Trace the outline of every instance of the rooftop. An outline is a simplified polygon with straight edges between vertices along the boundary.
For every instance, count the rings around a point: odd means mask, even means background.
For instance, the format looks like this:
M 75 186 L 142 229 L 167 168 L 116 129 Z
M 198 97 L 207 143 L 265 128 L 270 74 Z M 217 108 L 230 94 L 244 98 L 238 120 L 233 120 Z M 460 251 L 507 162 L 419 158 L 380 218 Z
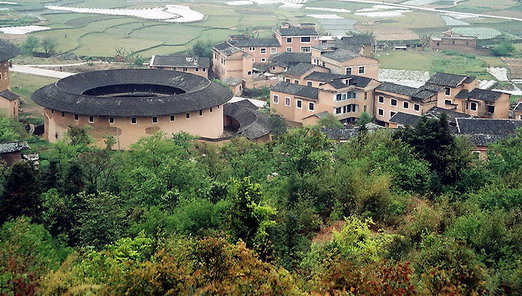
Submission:
M 160 116 L 194 111 L 224 104 L 232 98 L 232 94 L 230 90 L 203 77 L 183 72 L 155 69 L 122 69 L 87 72 L 67 77 L 41 88 L 32 94 L 32 98 L 36 103 L 46 108 L 81 115 L 106 116 Z
M 318 91 L 319 89 L 317 88 L 295 84 L 285 82 L 281 82 L 271 88 L 272 91 L 280 92 L 283 93 L 290 94 L 314 100 L 318 100 Z
M 322 54 L 322 56 L 323 56 L 336 61 L 341 62 L 347 61 L 359 56 L 361 55 L 353 51 L 345 49 L 338 49 L 333 51 Z
M 237 134 L 244 136 L 251 140 L 259 138 L 268 134 L 271 132 L 272 128 L 269 118 L 266 114 L 257 111 L 257 107 L 247 100 L 225 104 L 223 111 L 224 115 L 231 117 L 238 121 L 240 126 L 237 132 Z
M 279 47 L 280 45 L 277 39 L 273 37 L 269 37 L 271 38 L 248 38 L 232 40 L 228 41 L 229 43 L 234 45 L 238 47 Z
M 159 67 L 195 67 L 210 68 L 210 59 L 206 57 L 202 57 L 187 55 L 171 55 L 165 56 L 157 55 L 153 55 L 150 62 L 150 66 Z
M 5 90 L 0 92 L 0 97 L 2 97 L 10 101 L 12 101 L 18 99 L 20 96 L 13 92 L 9 90 Z
M 402 95 L 411 97 L 413 99 L 417 99 L 422 100 L 430 98 L 437 94 L 438 91 L 439 90 L 429 86 L 422 86 L 418 88 L 411 87 L 397 84 L 389 82 L 384 82 L 375 89 L 377 90 Z
M 0 143 L 0 154 L 8 153 L 17 152 L 27 149 L 31 149 L 30 148 L 27 142 L 23 141 L 19 141 L 19 142 Z
M 314 28 L 310 28 L 308 27 L 304 28 L 292 26 L 291 26 L 287 28 L 278 28 L 277 30 L 280 34 L 282 36 L 304 36 L 319 35 L 319 34 Z
M 13 58 L 17 56 L 21 53 L 19 48 L 12 44 L 2 39 L 0 39 L 0 61 L 6 61 Z
M 215 45 L 213 48 L 223 53 L 228 56 L 241 51 L 241 49 L 233 45 L 228 42 L 222 42 L 222 43 Z
M 466 90 L 461 90 L 455 97 L 455 98 L 464 99 L 473 99 L 480 100 L 486 102 L 492 103 L 496 101 L 503 93 L 501 92 L 489 90 L 484 90 L 476 88 L 469 92 Z
M 445 73 L 438 72 L 430 78 L 427 82 L 427 84 L 433 84 L 446 87 L 456 87 L 461 84 L 464 83 L 469 83 L 476 79 L 472 76 L 467 76 Z
M 408 126 L 413 127 L 417 125 L 420 120 L 421 120 L 422 116 L 415 115 L 407 113 L 399 112 L 398 112 L 392 116 L 389 121 L 395 123 L 405 126 Z
M 375 43 L 375 39 L 371 36 L 365 35 L 356 35 L 358 36 L 354 36 L 342 37 L 341 39 L 342 43 L 349 45 L 356 45 L 360 46 L 367 45 L 371 45 Z
M 311 59 L 311 54 L 309 53 L 304 53 L 286 52 L 282 52 L 284 53 L 279 53 L 272 56 L 270 59 L 271 62 L 274 63 L 290 65 L 300 63 L 310 63 Z
M 299 63 L 287 70 L 284 74 L 287 75 L 297 76 L 299 77 L 303 75 L 307 72 L 314 68 L 315 66 L 309 63 Z
M 469 118 L 456 118 L 458 132 L 462 134 L 477 134 L 500 135 L 507 135 L 514 134 L 517 128 L 522 128 L 522 120 L 504 119 L 491 119 Z

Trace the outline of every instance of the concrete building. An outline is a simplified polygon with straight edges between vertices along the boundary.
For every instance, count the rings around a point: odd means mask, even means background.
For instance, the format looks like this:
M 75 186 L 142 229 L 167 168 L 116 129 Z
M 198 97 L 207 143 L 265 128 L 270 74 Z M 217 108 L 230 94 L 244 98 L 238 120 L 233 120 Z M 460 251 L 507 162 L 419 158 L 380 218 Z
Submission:
M 298 26 L 292 26 L 291 24 L 284 22 L 275 32 L 275 37 L 278 41 L 283 51 L 288 52 L 310 52 L 312 47 L 316 46 L 320 43 L 319 38 L 320 36 L 318 32 L 316 31 L 315 24 L 311 23 L 303 23 Z
M 450 30 L 443 33 L 442 37 L 431 37 L 429 41 L 429 45 L 432 51 L 456 51 L 466 53 L 478 53 L 483 50 L 477 46 L 477 37 L 468 36 L 457 34 Z
M 329 69 L 331 73 L 340 74 L 355 75 L 367 77 L 374 79 L 378 79 L 379 63 L 376 59 L 363 55 L 359 52 L 349 49 L 346 47 L 333 44 L 321 44 L 312 48 L 312 64 Z M 358 47 L 360 52 L 364 49 Z
M 210 59 L 205 57 L 192 56 L 188 55 L 168 55 L 170 56 L 153 55 L 149 64 L 149 69 L 158 69 L 171 70 L 190 73 L 193 74 L 208 78 L 208 72 L 210 69 Z

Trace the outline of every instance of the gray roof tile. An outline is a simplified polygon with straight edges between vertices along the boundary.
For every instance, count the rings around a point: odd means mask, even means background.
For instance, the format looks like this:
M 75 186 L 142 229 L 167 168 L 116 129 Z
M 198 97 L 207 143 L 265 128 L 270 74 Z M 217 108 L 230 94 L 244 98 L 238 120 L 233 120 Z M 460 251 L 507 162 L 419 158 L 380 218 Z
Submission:
M 459 133 L 466 134 L 480 134 L 501 135 L 505 135 L 514 134 L 517 128 L 522 128 L 522 120 L 502 119 L 491 119 L 469 118 L 457 118 L 456 120 Z
M 460 75 L 445 73 L 438 72 L 430 78 L 427 82 L 427 84 L 433 84 L 442 86 L 447 87 L 456 87 L 461 84 L 465 82 L 468 83 L 474 80 L 475 78 L 476 77 Z
M 291 26 L 292 27 L 286 28 L 279 28 L 278 30 L 281 36 L 308 36 L 319 35 L 319 34 L 315 29 L 309 28 L 303 28 Z
M 172 55 L 166 56 L 158 55 L 154 55 L 151 60 L 150 66 L 161 67 L 195 67 L 210 68 L 210 59 L 206 57 L 202 57 L 187 55 Z
M 238 47 L 279 47 L 280 45 L 277 39 L 273 37 L 269 37 L 271 38 L 248 38 L 228 41 L 229 43 L 234 45 Z
M 9 90 L 5 90 L 0 92 L 0 97 L 2 97 L 10 101 L 12 101 L 18 99 L 20 96 L 13 92 Z
M 6 61 L 15 57 L 19 55 L 20 53 L 20 49 L 12 44 L 2 39 L 0 39 L 0 61 Z
M 318 88 L 317 88 L 295 84 L 285 82 L 281 82 L 271 88 L 271 90 L 278 92 L 295 95 L 298 96 L 314 100 L 318 100 Z
M 0 143 L 0 154 L 9 153 L 21 151 L 26 149 L 30 149 L 30 148 L 27 142 L 23 141 L 19 141 L 19 142 Z
M 503 93 L 497 91 L 485 90 L 484 90 L 476 88 L 469 92 L 466 90 L 462 90 L 454 97 L 461 99 L 474 99 L 492 103 L 496 101 Z
M 299 63 L 287 70 L 284 74 L 287 75 L 297 76 L 299 77 L 303 75 L 307 72 L 314 68 L 315 66 L 309 63 Z
M 420 120 L 421 120 L 422 116 L 415 115 L 407 113 L 402 112 L 398 112 L 392 116 L 389 121 L 395 123 L 400 124 L 404 126 L 408 126 L 413 127 L 417 125 Z

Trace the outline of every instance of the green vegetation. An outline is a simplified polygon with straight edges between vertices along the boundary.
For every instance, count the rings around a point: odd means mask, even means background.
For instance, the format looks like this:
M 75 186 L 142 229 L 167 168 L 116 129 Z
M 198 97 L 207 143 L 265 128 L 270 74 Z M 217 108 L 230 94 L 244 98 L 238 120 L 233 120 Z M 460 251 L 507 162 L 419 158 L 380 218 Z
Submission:
M 445 117 L 438 120 L 424 118 L 416 128 L 399 131 L 384 130 L 361 134 L 347 143 L 333 144 L 317 129 L 301 128 L 283 132 L 270 144 L 256 144 L 238 137 L 223 146 L 201 143 L 184 133 L 170 136 L 159 133 L 142 139 L 126 152 L 94 147 L 85 129 L 73 128 L 65 139 L 40 151 L 41 159 L 39 170 L 24 162 L 1 170 L 0 178 L 0 293 L 30 295 L 36 291 L 41 295 L 203 295 L 343 295 L 347 290 L 356 295 L 511 295 L 521 293 L 522 223 L 519 213 L 521 209 L 522 133 L 491 146 L 488 162 L 473 158 L 466 142 L 451 135 Z M 8 127 L 0 130 L 5 137 L 20 135 Z

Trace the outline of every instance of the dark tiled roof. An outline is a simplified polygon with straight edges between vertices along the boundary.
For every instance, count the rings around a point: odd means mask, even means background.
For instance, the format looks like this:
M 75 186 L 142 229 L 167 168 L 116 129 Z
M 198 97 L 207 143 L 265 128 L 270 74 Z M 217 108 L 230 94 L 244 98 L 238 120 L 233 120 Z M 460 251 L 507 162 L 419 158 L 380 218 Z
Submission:
M 474 99 L 481 100 L 487 102 L 495 102 L 503 93 L 495 91 L 488 90 L 484 90 L 475 88 L 470 93 L 466 90 L 462 90 L 454 97 L 461 99 Z
M 322 82 L 326 82 L 343 77 L 343 75 L 339 74 L 328 73 L 315 71 L 305 77 L 305 79 L 310 80 L 318 81 Z
M 224 115 L 234 118 L 238 121 L 240 126 L 237 132 L 238 134 L 242 135 L 251 140 L 259 138 L 268 134 L 271 132 L 272 128 L 269 118 L 266 114 L 256 111 L 258 108 L 247 100 L 225 104 L 223 109 Z
M 343 62 L 360 56 L 361 55 L 353 51 L 345 49 L 338 49 L 336 50 L 331 52 L 327 52 L 321 55 L 328 58 L 339 62 Z
M 417 93 L 418 89 L 416 88 L 411 87 L 397 84 L 388 82 L 384 82 L 375 89 L 378 90 L 393 93 L 408 96 L 412 96 Z
M 315 67 L 315 66 L 309 63 L 299 63 L 294 66 L 288 69 L 284 74 L 287 75 L 297 76 L 299 77 L 303 75 L 307 72 Z
M 310 63 L 311 59 L 311 54 L 309 53 L 301 53 L 287 52 L 283 52 L 285 53 L 280 53 L 272 56 L 270 59 L 272 63 L 281 63 L 289 65 L 300 63 Z
M 417 125 L 420 120 L 421 120 L 422 116 L 415 115 L 401 112 L 398 112 L 391 117 L 389 121 L 395 123 L 400 124 L 404 126 L 409 126 L 413 127 Z
M 222 52 L 226 55 L 231 55 L 242 50 L 235 46 L 227 42 L 223 42 L 214 46 L 214 49 L 216 49 Z
M 359 35 L 361 36 L 357 36 L 343 37 L 341 39 L 342 43 L 349 45 L 356 45 L 361 46 L 366 45 L 370 45 L 375 43 L 375 39 L 371 36 Z
M 32 96 L 33 101 L 46 108 L 82 115 L 105 116 L 157 116 L 189 112 L 208 108 L 224 104 L 232 98 L 232 94 L 229 89 L 200 76 L 183 72 L 155 69 L 121 69 L 117 70 L 94 71 L 78 74 L 64 78 L 54 83 L 39 89 Z M 110 91 L 113 85 L 122 85 L 129 86 L 130 92 L 144 93 L 142 96 L 115 96 L 109 97 L 101 95 L 93 95 L 85 94 L 94 89 Z M 160 95 L 150 95 L 151 91 Z
M 463 134 L 459 135 L 469 140 L 474 146 L 481 147 L 485 147 L 499 140 L 500 140 L 510 136 L 508 135 L 502 135 L 482 134 Z
M 514 111 L 522 111 L 522 102 L 518 102 L 514 109 Z
M 350 76 L 349 85 L 351 85 L 359 87 L 366 87 L 372 80 L 371 78 L 360 76 L 354 75 L 352 75 Z
M 433 87 L 422 86 L 418 88 L 415 88 L 388 82 L 384 82 L 375 89 L 377 90 L 384 91 L 396 94 L 404 95 L 409 96 L 413 99 L 417 99 L 424 100 L 436 95 L 438 91 L 432 91 Z
M 478 134 L 501 135 L 505 135 L 514 134 L 516 129 L 522 127 L 522 121 L 518 120 L 506 119 L 490 119 L 468 118 L 457 118 L 456 120 L 459 133 L 464 134 Z
M 447 116 L 448 122 L 455 124 L 456 122 L 456 118 L 472 118 L 473 116 L 463 113 L 458 112 L 451 110 L 438 107 L 435 106 L 428 110 L 425 114 L 434 118 L 439 118 L 442 113 L 446 114 Z
M 444 73 L 438 72 L 430 78 L 427 82 L 429 84 L 433 84 L 448 87 L 456 87 L 462 83 L 466 81 L 472 81 L 475 79 L 474 77 Z
M 19 142 L 1 143 L 0 146 L 0 154 L 9 153 L 21 151 L 26 149 L 30 149 L 29 145 L 25 141 L 21 141 Z
M 325 129 L 321 129 L 321 132 L 325 134 L 329 139 L 334 140 L 340 141 L 341 140 L 347 140 L 356 137 L 358 134 L 358 128 L 323 128 Z
M 295 95 L 298 96 L 315 100 L 319 99 L 318 98 L 318 88 L 317 88 L 295 84 L 285 82 L 281 82 L 271 88 L 271 90 L 278 92 Z
M 150 66 L 161 67 L 197 67 L 210 68 L 210 59 L 205 57 L 201 57 L 184 55 L 170 55 L 168 56 L 154 55 L 151 60 Z
M 6 41 L 2 39 L 0 39 L 0 61 L 6 61 L 15 57 L 19 55 L 21 50 L 17 47 Z
M 269 37 L 271 38 L 248 38 L 235 40 L 231 40 L 228 42 L 238 47 L 279 47 L 280 45 L 277 39 L 273 37 Z
M 14 93 L 9 90 L 5 90 L 0 92 L 0 97 L 2 97 L 10 101 L 11 101 L 15 100 L 19 98 L 19 95 L 18 95 Z
M 319 34 L 315 29 L 309 28 L 303 28 L 291 26 L 292 27 L 286 28 L 279 28 L 278 30 L 281 36 L 302 36 L 319 35 Z

